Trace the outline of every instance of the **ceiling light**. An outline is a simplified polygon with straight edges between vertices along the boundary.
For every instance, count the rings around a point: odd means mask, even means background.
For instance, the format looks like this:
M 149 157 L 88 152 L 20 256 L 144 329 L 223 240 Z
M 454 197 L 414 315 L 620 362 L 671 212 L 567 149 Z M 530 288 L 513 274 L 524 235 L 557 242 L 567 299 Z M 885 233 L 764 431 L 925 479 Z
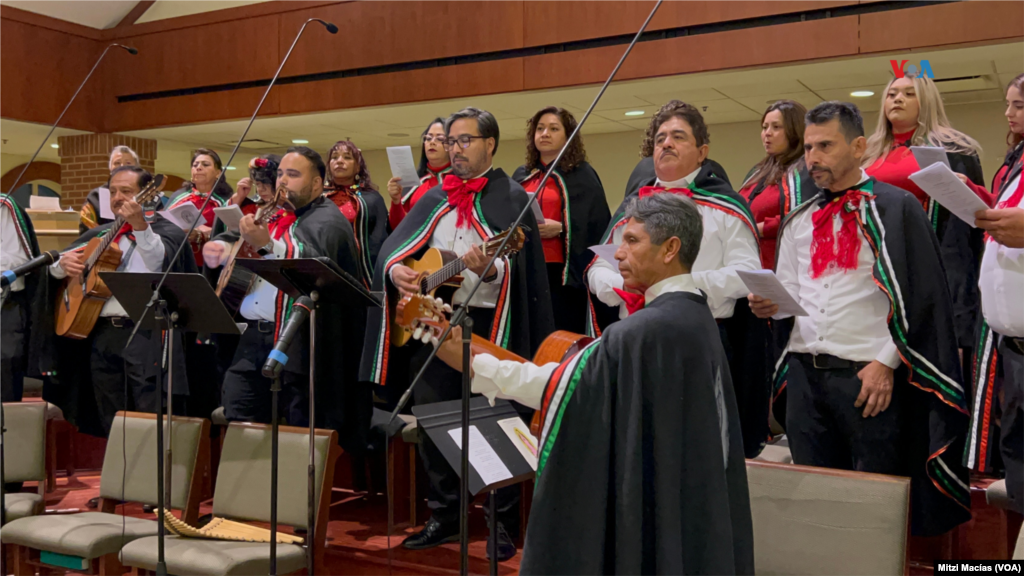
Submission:
M 409 134 L 403 133 L 390 133 L 386 135 L 390 137 L 400 138 L 409 137 Z
M 52 149 L 53 148 L 55 149 L 59 148 L 59 145 L 55 143 L 50 145 Z
M 625 112 L 625 116 L 640 116 L 644 115 L 645 112 L 642 110 L 632 110 L 634 111 L 629 111 Z
M 855 91 L 850 93 L 851 96 L 856 97 L 869 97 L 874 95 L 874 92 L 869 90 L 861 90 Z
M 296 139 L 292 140 L 293 145 L 294 144 L 308 144 L 309 142 L 308 140 L 302 139 Z
M 227 165 L 226 170 L 236 170 L 236 167 L 234 166 L 228 166 Z

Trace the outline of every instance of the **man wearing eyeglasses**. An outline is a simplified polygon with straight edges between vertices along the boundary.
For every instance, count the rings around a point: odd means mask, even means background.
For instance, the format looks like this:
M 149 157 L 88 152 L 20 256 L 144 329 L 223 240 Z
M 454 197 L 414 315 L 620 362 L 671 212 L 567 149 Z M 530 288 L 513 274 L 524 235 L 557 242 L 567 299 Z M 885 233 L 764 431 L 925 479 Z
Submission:
M 498 259 L 493 268 L 485 273 L 488 261 L 480 246 L 485 240 L 510 227 L 529 199 L 523 189 L 500 169 L 493 168 L 492 161 L 499 144 L 499 127 L 491 113 L 470 107 L 451 115 L 445 122 L 445 136 L 453 171 L 420 199 L 382 246 L 373 282 L 373 290 L 386 292 L 386 305 L 369 313 L 363 358 L 360 379 L 386 385 L 390 375 L 393 387 L 406 388 L 409 375 L 417 373 L 432 349 L 414 342 L 399 350 L 389 345 L 390 325 L 383 311 L 404 294 L 420 292 L 416 272 L 400 263 L 408 257 L 420 258 L 430 247 L 451 251 L 461 256 L 468 269 L 461 273 L 464 279 L 452 298 L 453 308 L 465 304 L 474 285 L 483 277 L 480 288 L 468 303 L 470 317 L 474 320 L 474 334 L 496 343 L 518 355 L 531 358 L 539 345 L 554 329 L 542 244 L 533 214 L 528 211 L 523 222 L 527 240 L 521 252 Z M 413 550 L 429 548 L 459 539 L 459 479 L 440 452 L 425 436 L 418 448 L 430 480 L 429 502 L 433 512 L 423 531 L 408 538 L 402 545 Z M 441 362 L 432 362 L 412 394 L 416 405 L 461 399 L 461 374 Z M 518 487 L 498 490 L 498 535 L 498 558 L 503 561 L 516 553 L 510 537 L 518 530 Z M 402 366 L 397 352 L 415 346 L 409 366 Z

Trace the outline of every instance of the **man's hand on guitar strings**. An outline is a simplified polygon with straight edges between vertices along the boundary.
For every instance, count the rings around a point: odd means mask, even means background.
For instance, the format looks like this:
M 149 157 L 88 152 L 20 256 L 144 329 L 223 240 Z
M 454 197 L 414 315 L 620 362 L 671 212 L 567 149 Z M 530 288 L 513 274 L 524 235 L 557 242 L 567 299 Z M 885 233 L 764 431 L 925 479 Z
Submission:
M 419 275 L 417 272 L 406 266 L 402 265 L 397 265 L 391 268 L 390 275 L 393 283 L 399 290 L 402 296 L 419 293 L 420 287 L 417 282 Z

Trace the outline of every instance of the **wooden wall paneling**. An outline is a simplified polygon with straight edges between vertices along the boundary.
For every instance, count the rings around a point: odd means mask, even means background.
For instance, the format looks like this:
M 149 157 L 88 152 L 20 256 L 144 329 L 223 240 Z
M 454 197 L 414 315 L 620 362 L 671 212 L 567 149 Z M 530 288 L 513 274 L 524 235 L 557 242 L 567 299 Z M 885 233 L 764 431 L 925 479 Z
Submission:
M 0 51 L 3 55 L 3 65 L 0 69 L 0 116 L 25 121 L 51 124 L 59 115 L 93 65 L 101 50 L 99 42 L 71 34 L 27 24 L 19 21 L 3 18 L 0 22 Z M 116 66 L 132 56 L 120 50 L 110 53 L 90 80 L 61 123 L 62 127 L 93 131 L 99 128 L 102 115 L 99 106 L 103 90 L 105 69 Z
M 101 31 L 90 27 L 42 15 L 5 5 L 0 5 L 0 18 L 19 22 L 37 27 L 60 32 L 92 40 L 102 40 Z
M 524 42 L 526 46 L 536 46 L 628 34 L 635 34 L 655 3 L 624 0 L 605 1 L 583 0 L 552 2 L 524 1 Z M 806 1 L 792 0 L 767 2 L 743 0 L 724 2 L 664 2 L 648 27 L 650 31 L 829 8 L 857 4 L 857 0 L 821 1 Z
M 1015 38 L 1019 40 L 1024 34 L 1024 2 L 984 1 L 973 1 L 916 7 L 895 11 L 860 15 L 860 53 L 866 53 L 913 49 L 937 46 Z
M 857 48 L 857 16 L 787 24 L 763 28 L 680 37 L 637 44 L 615 79 L 626 80 L 723 69 L 759 66 L 855 55 Z M 525 90 L 532 90 L 603 82 L 623 52 L 623 46 L 602 48 L 525 57 Z
M 339 25 L 340 32 L 333 37 L 321 30 L 309 30 L 296 47 L 287 67 L 288 76 L 476 54 L 523 47 L 523 1 L 493 1 L 469 3 L 460 1 L 439 0 L 432 1 L 351 2 L 281 14 L 281 54 L 286 50 L 304 20 L 315 16 Z M 452 26 L 453 22 L 465 23 L 461 26 Z
M 98 32 L 103 40 L 111 41 L 130 36 L 136 36 L 230 22 L 238 23 L 247 19 L 342 3 L 336 0 L 277 0 L 265 2 L 166 19 L 134 24 L 129 26 L 120 26 Z
M 265 85 L 248 89 L 120 103 L 114 101 L 107 110 L 109 120 L 106 132 L 122 132 L 150 128 L 245 118 L 250 117 L 265 89 Z M 260 116 L 277 114 L 281 86 L 277 86 L 271 92 L 261 110 Z

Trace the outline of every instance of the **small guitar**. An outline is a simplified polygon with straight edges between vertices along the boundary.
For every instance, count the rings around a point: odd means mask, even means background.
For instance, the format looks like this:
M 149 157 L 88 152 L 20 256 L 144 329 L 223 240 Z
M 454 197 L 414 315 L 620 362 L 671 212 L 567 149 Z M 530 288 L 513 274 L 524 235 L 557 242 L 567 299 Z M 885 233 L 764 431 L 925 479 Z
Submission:
M 442 335 L 449 325 L 447 315 L 451 309 L 433 297 L 416 294 L 406 296 L 396 305 L 395 318 L 397 324 L 411 331 L 412 337 L 425 343 L 436 342 Z M 535 354 L 533 362 L 538 365 L 553 363 L 560 363 L 592 342 L 593 338 L 566 331 L 556 331 L 549 335 L 542 343 Z M 489 354 L 500 360 L 508 360 L 523 363 L 527 360 L 473 333 L 470 346 L 474 354 L 484 353 Z M 535 437 L 540 438 L 540 411 L 536 411 L 531 426 L 531 431 Z
M 245 297 L 255 280 L 256 275 L 245 267 L 235 267 L 236 258 L 258 258 L 257 250 L 240 238 L 234 244 L 228 259 L 219 277 L 215 292 L 232 316 L 238 312 Z M 261 225 L 267 222 L 279 209 L 279 202 L 283 200 L 285 188 L 280 186 L 275 192 L 274 198 L 269 201 L 260 204 L 254 217 L 254 222 Z
M 438 289 L 444 287 L 457 289 L 461 285 L 462 277 L 458 275 L 467 268 L 463 260 L 452 251 L 431 248 L 419 259 L 407 258 L 401 263 L 419 273 L 417 281 L 420 287 L 420 293 L 434 297 Z M 493 257 L 505 236 L 511 233 L 511 237 L 499 256 L 501 258 L 518 252 L 525 244 L 525 234 L 521 228 L 503 231 L 483 243 L 482 251 L 487 258 Z M 392 321 L 391 342 L 394 346 L 403 346 L 410 340 L 411 331 Z M 394 309 L 389 305 L 389 318 L 395 318 Z
M 88 337 L 95 324 L 104 305 L 112 295 L 98 273 L 116 271 L 121 262 L 122 256 L 121 249 L 112 241 L 125 223 L 124 219 L 118 215 L 109 231 L 102 236 L 91 239 L 84 249 L 85 267 L 81 275 L 65 279 L 56 304 L 56 313 L 55 330 L 57 335 L 77 339 L 84 339 Z M 166 182 L 164 175 L 159 174 L 133 198 L 138 204 L 143 205 L 152 201 L 160 196 Z

